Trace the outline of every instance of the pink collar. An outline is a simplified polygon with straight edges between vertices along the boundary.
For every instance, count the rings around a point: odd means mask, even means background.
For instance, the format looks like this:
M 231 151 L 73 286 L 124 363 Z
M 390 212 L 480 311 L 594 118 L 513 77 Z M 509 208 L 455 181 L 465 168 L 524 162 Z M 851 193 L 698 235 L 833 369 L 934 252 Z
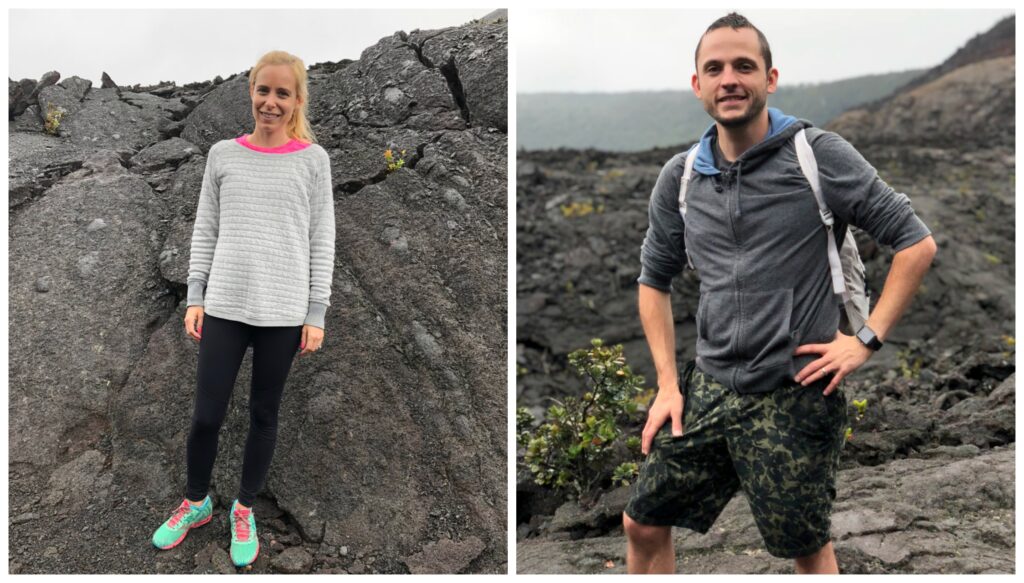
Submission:
M 274 148 L 261 147 L 250 143 L 248 139 L 250 134 L 245 134 L 235 139 L 239 144 L 256 151 L 267 153 L 288 153 L 302 150 L 312 144 L 293 138 L 285 144 Z

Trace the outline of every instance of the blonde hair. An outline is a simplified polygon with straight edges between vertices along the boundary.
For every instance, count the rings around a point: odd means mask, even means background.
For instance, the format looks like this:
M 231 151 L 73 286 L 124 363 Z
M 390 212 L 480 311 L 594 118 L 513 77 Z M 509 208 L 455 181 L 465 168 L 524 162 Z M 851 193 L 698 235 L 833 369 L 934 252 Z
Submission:
M 297 81 L 296 98 L 302 102 L 296 108 L 286 127 L 286 132 L 289 137 L 316 144 L 316 139 L 306 117 L 309 96 L 306 67 L 300 58 L 284 51 L 272 51 L 263 55 L 249 73 L 249 94 L 252 95 L 258 72 L 267 65 L 289 65 Z

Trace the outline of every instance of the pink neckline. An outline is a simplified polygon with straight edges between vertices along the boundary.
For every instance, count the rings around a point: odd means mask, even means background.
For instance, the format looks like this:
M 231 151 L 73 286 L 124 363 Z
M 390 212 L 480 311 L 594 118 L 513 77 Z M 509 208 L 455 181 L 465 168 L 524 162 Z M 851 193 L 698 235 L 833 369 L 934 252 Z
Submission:
M 250 134 L 245 134 L 235 139 L 238 143 L 250 149 L 261 152 L 267 153 L 280 154 L 293 152 L 301 150 L 312 144 L 293 138 L 287 143 L 277 147 L 271 148 L 263 147 L 255 145 L 249 142 L 248 138 Z

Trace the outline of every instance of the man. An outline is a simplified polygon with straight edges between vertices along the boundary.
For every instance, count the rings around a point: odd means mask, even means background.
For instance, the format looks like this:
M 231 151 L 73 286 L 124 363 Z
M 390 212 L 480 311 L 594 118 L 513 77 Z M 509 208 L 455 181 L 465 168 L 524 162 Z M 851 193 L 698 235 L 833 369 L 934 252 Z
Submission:
M 698 43 L 691 87 L 715 122 L 702 137 L 686 196 L 685 226 L 678 199 L 686 152 L 665 164 L 652 194 L 639 283 L 639 312 L 658 375 L 658 391 L 643 432 L 642 451 L 647 456 L 622 519 L 628 540 L 627 559 L 629 573 L 674 572 L 672 525 L 705 533 L 734 494 L 742 488 L 769 553 L 794 560 L 797 573 L 839 573 L 829 533 L 839 453 L 845 441 L 847 411 L 839 381 L 861 366 L 883 342 L 910 302 L 937 249 L 928 229 L 916 216 L 906 196 L 892 191 L 845 139 L 766 106 L 768 95 L 776 90 L 778 77 L 765 36 L 742 16 L 732 13 L 711 24 Z M 839 306 L 829 276 L 826 233 L 812 190 L 801 171 L 792 137 L 803 127 L 817 160 L 824 199 L 835 217 L 839 244 L 849 224 L 857 226 L 896 251 L 881 297 L 857 337 L 838 332 Z M 670 295 L 671 279 L 687 265 L 687 257 L 701 279 L 696 363 L 677 377 Z

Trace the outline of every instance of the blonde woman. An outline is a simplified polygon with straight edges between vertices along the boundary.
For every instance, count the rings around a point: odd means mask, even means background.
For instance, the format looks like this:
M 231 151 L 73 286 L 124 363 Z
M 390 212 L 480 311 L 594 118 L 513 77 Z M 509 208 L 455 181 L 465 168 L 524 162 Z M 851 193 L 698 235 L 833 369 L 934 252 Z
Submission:
M 166 550 L 180 543 L 191 529 L 211 521 L 213 502 L 207 494 L 221 429 L 239 367 L 249 344 L 253 346 L 249 433 L 246 440 L 239 493 L 230 510 L 231 558 L 239 568 L 253 563 L 260 549 L 252 506 L 266 478 L 275 446 L 278 412 L 287 375 L 297 351 L 303 356 L 318 351 L 323 343 L 325 315 L 331 292 L 335 243 L 335 224 L 329 157 L 315 141 L 306 119 L 308 91 L 305 63 L 284 51 L 273 51 L 263 56 L 249 73 L 249 93 L 255 126 L 253 133 L 217 142 L 209 149 L 191 244 L 185 332 L 199 343 L 197 387 L 187 449 L 187 483 L 184 501 L 153 535 L 153 545 Z

